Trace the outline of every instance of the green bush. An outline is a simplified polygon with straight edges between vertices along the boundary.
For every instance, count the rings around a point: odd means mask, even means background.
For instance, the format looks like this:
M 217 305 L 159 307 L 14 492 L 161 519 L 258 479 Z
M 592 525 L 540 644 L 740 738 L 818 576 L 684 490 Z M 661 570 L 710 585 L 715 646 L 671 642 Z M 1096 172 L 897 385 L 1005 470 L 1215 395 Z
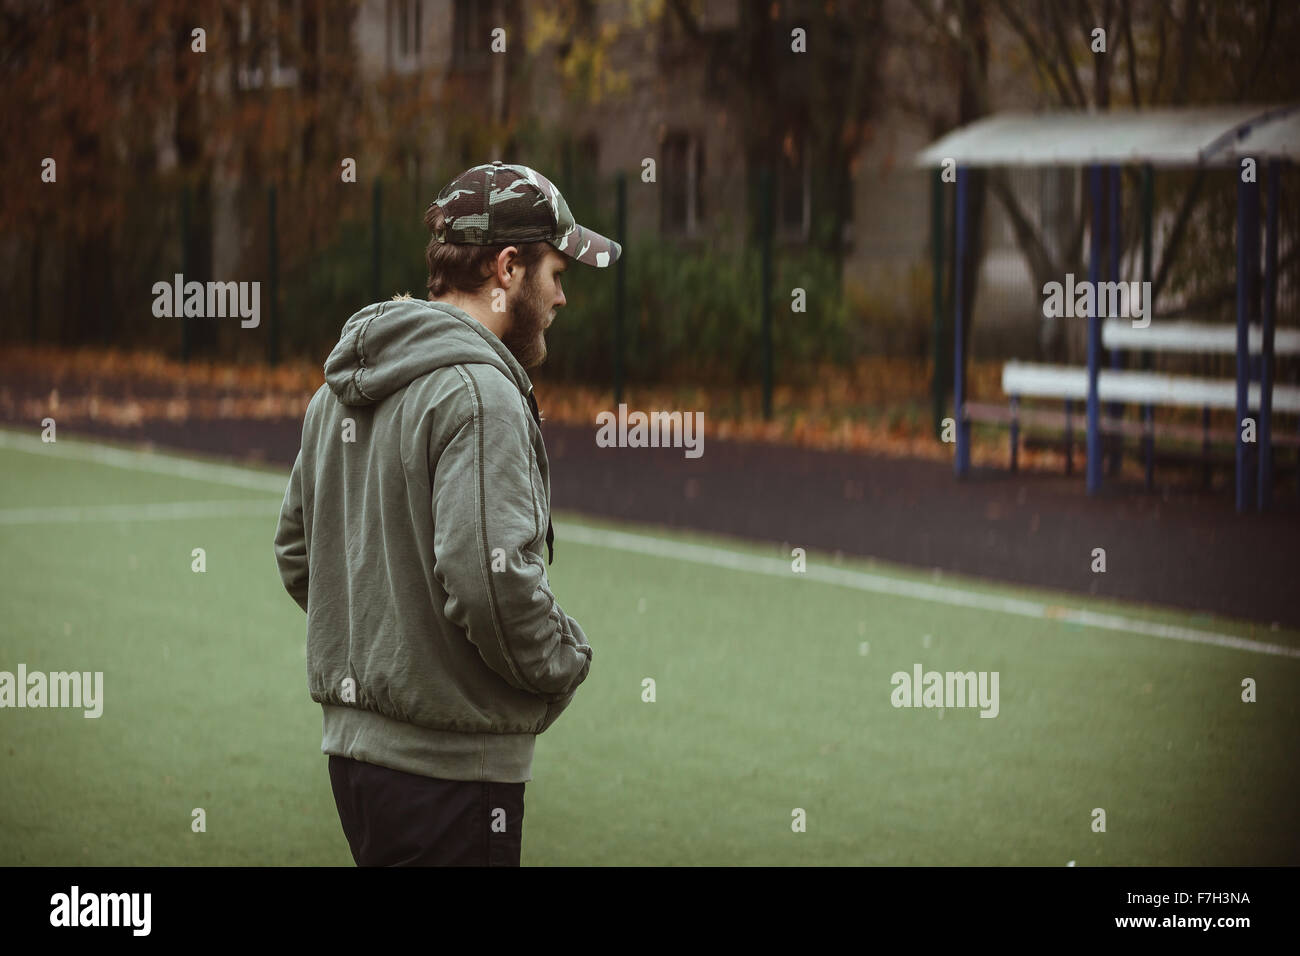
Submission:
M 626 382 L 759 383 L 763 375 L 758 250 L 724 251 L 703 244 L 644 237 L 631 240 L 625 249 L 626 283 L 623 347 Z M 281 279 L 283 352 L 324 358 L 347 317 L 373 300 L 371 228 L 368 214 L 345 219 L 309 253 L 283 265 Z M 775 378 L 780 383 L 806 382 L 820 363 L 844 360 L 860 351 L 860 336 L 854 336 L 835 261 L 806 249 L 777 249 L 773 256 L 772 321 Z M 569 268 L 563 282 L 568 303 L 547 333 L 549 355 L 544 369 L 550 379 L 607 384 L 614 375 L 615 269 Z M 409 186 L 385 189 L 381 247 L 381 299 L 405 291 L 420 299 L 426 295 L 423 249 L 428 238 Z M 792 312 L 792 289 L 804 289 L 806 312 Z M 596 216 L 593 227 L 605 224 Z
M 625 250 L 627 284 L 624 323 L 624 365 L 628 382 L 721 381 L 738 384 L 761 382 L 762 360 L 759 257 L 755 251 L 730 253 L 654 239 L 631 240 Z M 845 360 L 855 351 L 849 333 L 849 311 L 841 292 L 836 265 L 826 258 L 805 252 L 796 257 L 784 253 L 774 262 L 772 300 L 774 371 L 779 380 L 806 380 L 819 362 Z M 611 271 L 569 270 L 565 287 L 568 303 L 548 333 L 548 370 L 561 379 L 608 383 L 613 375 L 615 282 Z M 806 312 L 792 312 L 792 288 L 804 289 Z

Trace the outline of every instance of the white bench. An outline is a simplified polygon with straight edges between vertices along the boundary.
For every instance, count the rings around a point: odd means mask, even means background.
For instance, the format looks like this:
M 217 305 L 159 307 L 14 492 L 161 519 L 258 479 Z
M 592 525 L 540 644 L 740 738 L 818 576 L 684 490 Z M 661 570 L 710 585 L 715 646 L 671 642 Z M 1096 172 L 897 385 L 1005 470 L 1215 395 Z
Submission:
M 1231 380 L 1210 379 L 1147 371 L 1098 369 L 1098 397 L 1100 402 L 1236 409 L 1236 382 Z M 1006 395 L 1066 399 L 1087 399 L 1088 376 L 1086 368 L 1010 361 L 1003 366 L 1002 387 Z M 1275 384 L 1273 388 L 1273 411 L 1300 414 L 1300 387 Z M 1260 383 L 1249 383 L 1248 404 L 1253 408 L 1259 408 Z
M 1065 430 L 1067 473 L 1071 473 L 1074 419 L 1073 402 L 1087 402 L 1088 376 L 1086 367 L 1010 361 L 1002 367 L 1002 390 L 1011 400 L 1010 407 L 985 403 L 965 402 L 966 420 L 999 422 L 1011 426 L 1011 470 L 1017 469 L 1020 424 Z M 1099 368 L 1098 373 L 1098 402 L 1210 409 L 1236 409 L 1236 381 L 1155 372 Z M 1235 352 L 1235 327 L 1225 327 L 1232 332 L 1230 347 L 1223 347 L 1225 336 L 1221 328 L 1190 323 L 1167 323 L 1134 330 L 1127 321 L 1108 323 L 1113 348 L 1130 341 L 1130 335 L 1142 336 L 1139 347 L 1157 349 L 1162 338 L 1175 350 L 1193 352 Z M 1236 431 L 1170 424 L 1155 426 L 1150 417 L 1141 422 L 1114 419 L 1103 414 L 1099 418 L 1100 432 L 1151 439 L 1157 434 L 1193 441 L 1236 441 Z M 1300 387 L 1274 384 L 1272 395 L 1272 411 L 1300 415 Z M 1058 399 L 1066 401 L 1066 412 L 1019 408 L 1020 397 Z M 1281 339 L 1288 354 L 1300 353 L 1300 331 L 1275 335 L 1275 351 Z M 1273 432 L 1273 444 L 1300 447 L 1300 435 Z M 1260 384 L 1252 382 L 1248 388 L 1248 406 L 1259 408 Z M 1179 335 L 1173 324 L 1194 335 Z M 1251 345 L 1256 347 L 1260 337 L 1254 336 Z
M 1237 331 L 1235 325 L 1201 323 L 1186 321 L 1171 321 L 1153 322 L 1145 328 L 1134 328 L 1130 320 L 1110 319 L 1104 322 L 1102 330 L 1102 345 L 1108 349 L 1163 351 L 1170 352 L 1235 354 L 1237 345 Z M 1300 355 L 1300 329 L 1275 329 L 1274 355 Z M 1258 325 L 1252 325 L 1249 330 L 1248 342 L 1250 354 L 1260 354 L 1262 350 L 1262 331 Z
M 1130 320 L 1107 319 L 1102 326 L 1102 344 L 1107 350 L 1236 355 L 1238 330 L 1236 324 L 1209 323 L 1181 320 L 1164 320 L 1135 328 Z M 1205 410 L 1201 435 L 1203 454 L 1208 456 L 1211 437 L 1236 442 L 1236 432 L 1212 432 L 1208 426 L 1208 413 L 1211 408 L 1236 408 L 1236 382 L 1184 378 L 1172 378 L 1168 383 L 1152 385 L 1162 394 L 1158 399 L 1139 399 L 1145 419 L 1151 420 L 1151 405 L 1198 406 Z M 1274 329 L 1273 356 L 1300 356 L 1300 329 Z M 1271 410 L 1294 413 L 1294 388 L 1273 384 Z M 1257 323 L 1247 328 L 1247 353 L 1253 357 L 1263 353 L 1263 330 Z M 1249 408 L 1260 409 L 1260 384 L 1250 382 L 1246 402 Z M 1300 446 L 1295 436 L 1270 433 L 1271 444 Z M 1161 433 L 1194 438 L 1189 428 L 1162 425 Z M 1147 443 L 1147 485 L 1151 486 L 1152 453 Z M 1208 465 L 1204 481 L 1209 485 Z

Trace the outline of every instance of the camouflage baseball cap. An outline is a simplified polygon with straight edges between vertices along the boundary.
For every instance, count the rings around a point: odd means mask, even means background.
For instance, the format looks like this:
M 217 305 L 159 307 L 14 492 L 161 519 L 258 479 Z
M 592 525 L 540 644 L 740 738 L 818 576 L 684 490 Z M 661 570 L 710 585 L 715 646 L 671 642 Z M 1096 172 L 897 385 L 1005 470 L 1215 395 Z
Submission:
M 496 161 L 469 169 L 446 186 L 433 203 L 443 209 L 446 227 L 434 237 L 440 242 L 475 244 L 520 243 L 546 241 L 566 255 L 590 266 L 605 267 L 617 260 L 622 251 L 619 244 L 577 223 L 559 190 L 545 177 L 529 167 Z

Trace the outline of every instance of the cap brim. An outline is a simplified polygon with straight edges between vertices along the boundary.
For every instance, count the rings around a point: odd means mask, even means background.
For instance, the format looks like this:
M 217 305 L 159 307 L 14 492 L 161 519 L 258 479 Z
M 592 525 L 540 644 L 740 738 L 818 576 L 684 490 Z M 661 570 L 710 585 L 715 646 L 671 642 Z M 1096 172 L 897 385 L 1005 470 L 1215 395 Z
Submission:
M 557 250 L 582 263 L 600 268 L 606 267 L 616 261 L 621 254 L 621 246 L 612 240 L 580 225 L 575 225 L 573 230 L 551 243 Z

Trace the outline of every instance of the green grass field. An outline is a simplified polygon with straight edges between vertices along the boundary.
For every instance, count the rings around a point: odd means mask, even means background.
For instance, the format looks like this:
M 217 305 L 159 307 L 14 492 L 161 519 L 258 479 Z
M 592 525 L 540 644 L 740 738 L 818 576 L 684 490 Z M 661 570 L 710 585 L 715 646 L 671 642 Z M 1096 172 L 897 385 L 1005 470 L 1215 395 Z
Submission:
M 811 553 L 804 575 L 775 547 L 608 524 L 557 513 L 553 591 L 587 633 L 595 650 L 591 674 L 570 710 L 539 740 L 524 822 L 524 865 L 1126 865 L 1299 864 L 1300 634 L 1235 622 L 970 582 Z M 271 545 L 286 472 L 215 467 L 176 456 L 127 453 L 63 437 L 51 446 L 12 431 L 0 433 L 0 671 L 103 671 L 103 716 L 93 720 L 72 709 L 0 709 L 0 865 L 351 865 L 320 751 L 320 711 L 306 693 L 304 616 L 280 585 Z M 1000 712 L 987 720 L 975 709 L 894 708 L 890 676 L 917 663 L 927 670 L 999 672 Z M 1245 677 L 1257 681 L 1258 702 L 1240 700 Z M 206 812 L 206 833 L 191 832 L 193 809 Z M 1106 832 L 1093 832 L 1093 808 L 1106 810 Z M 806 811 L 806 833 L 791 830 L 794 809 Z M 644 678 L 656 681 L 656 701 L 642 702 Z M 206 552 L 206 572 L 191 570 L 195 547 Z

